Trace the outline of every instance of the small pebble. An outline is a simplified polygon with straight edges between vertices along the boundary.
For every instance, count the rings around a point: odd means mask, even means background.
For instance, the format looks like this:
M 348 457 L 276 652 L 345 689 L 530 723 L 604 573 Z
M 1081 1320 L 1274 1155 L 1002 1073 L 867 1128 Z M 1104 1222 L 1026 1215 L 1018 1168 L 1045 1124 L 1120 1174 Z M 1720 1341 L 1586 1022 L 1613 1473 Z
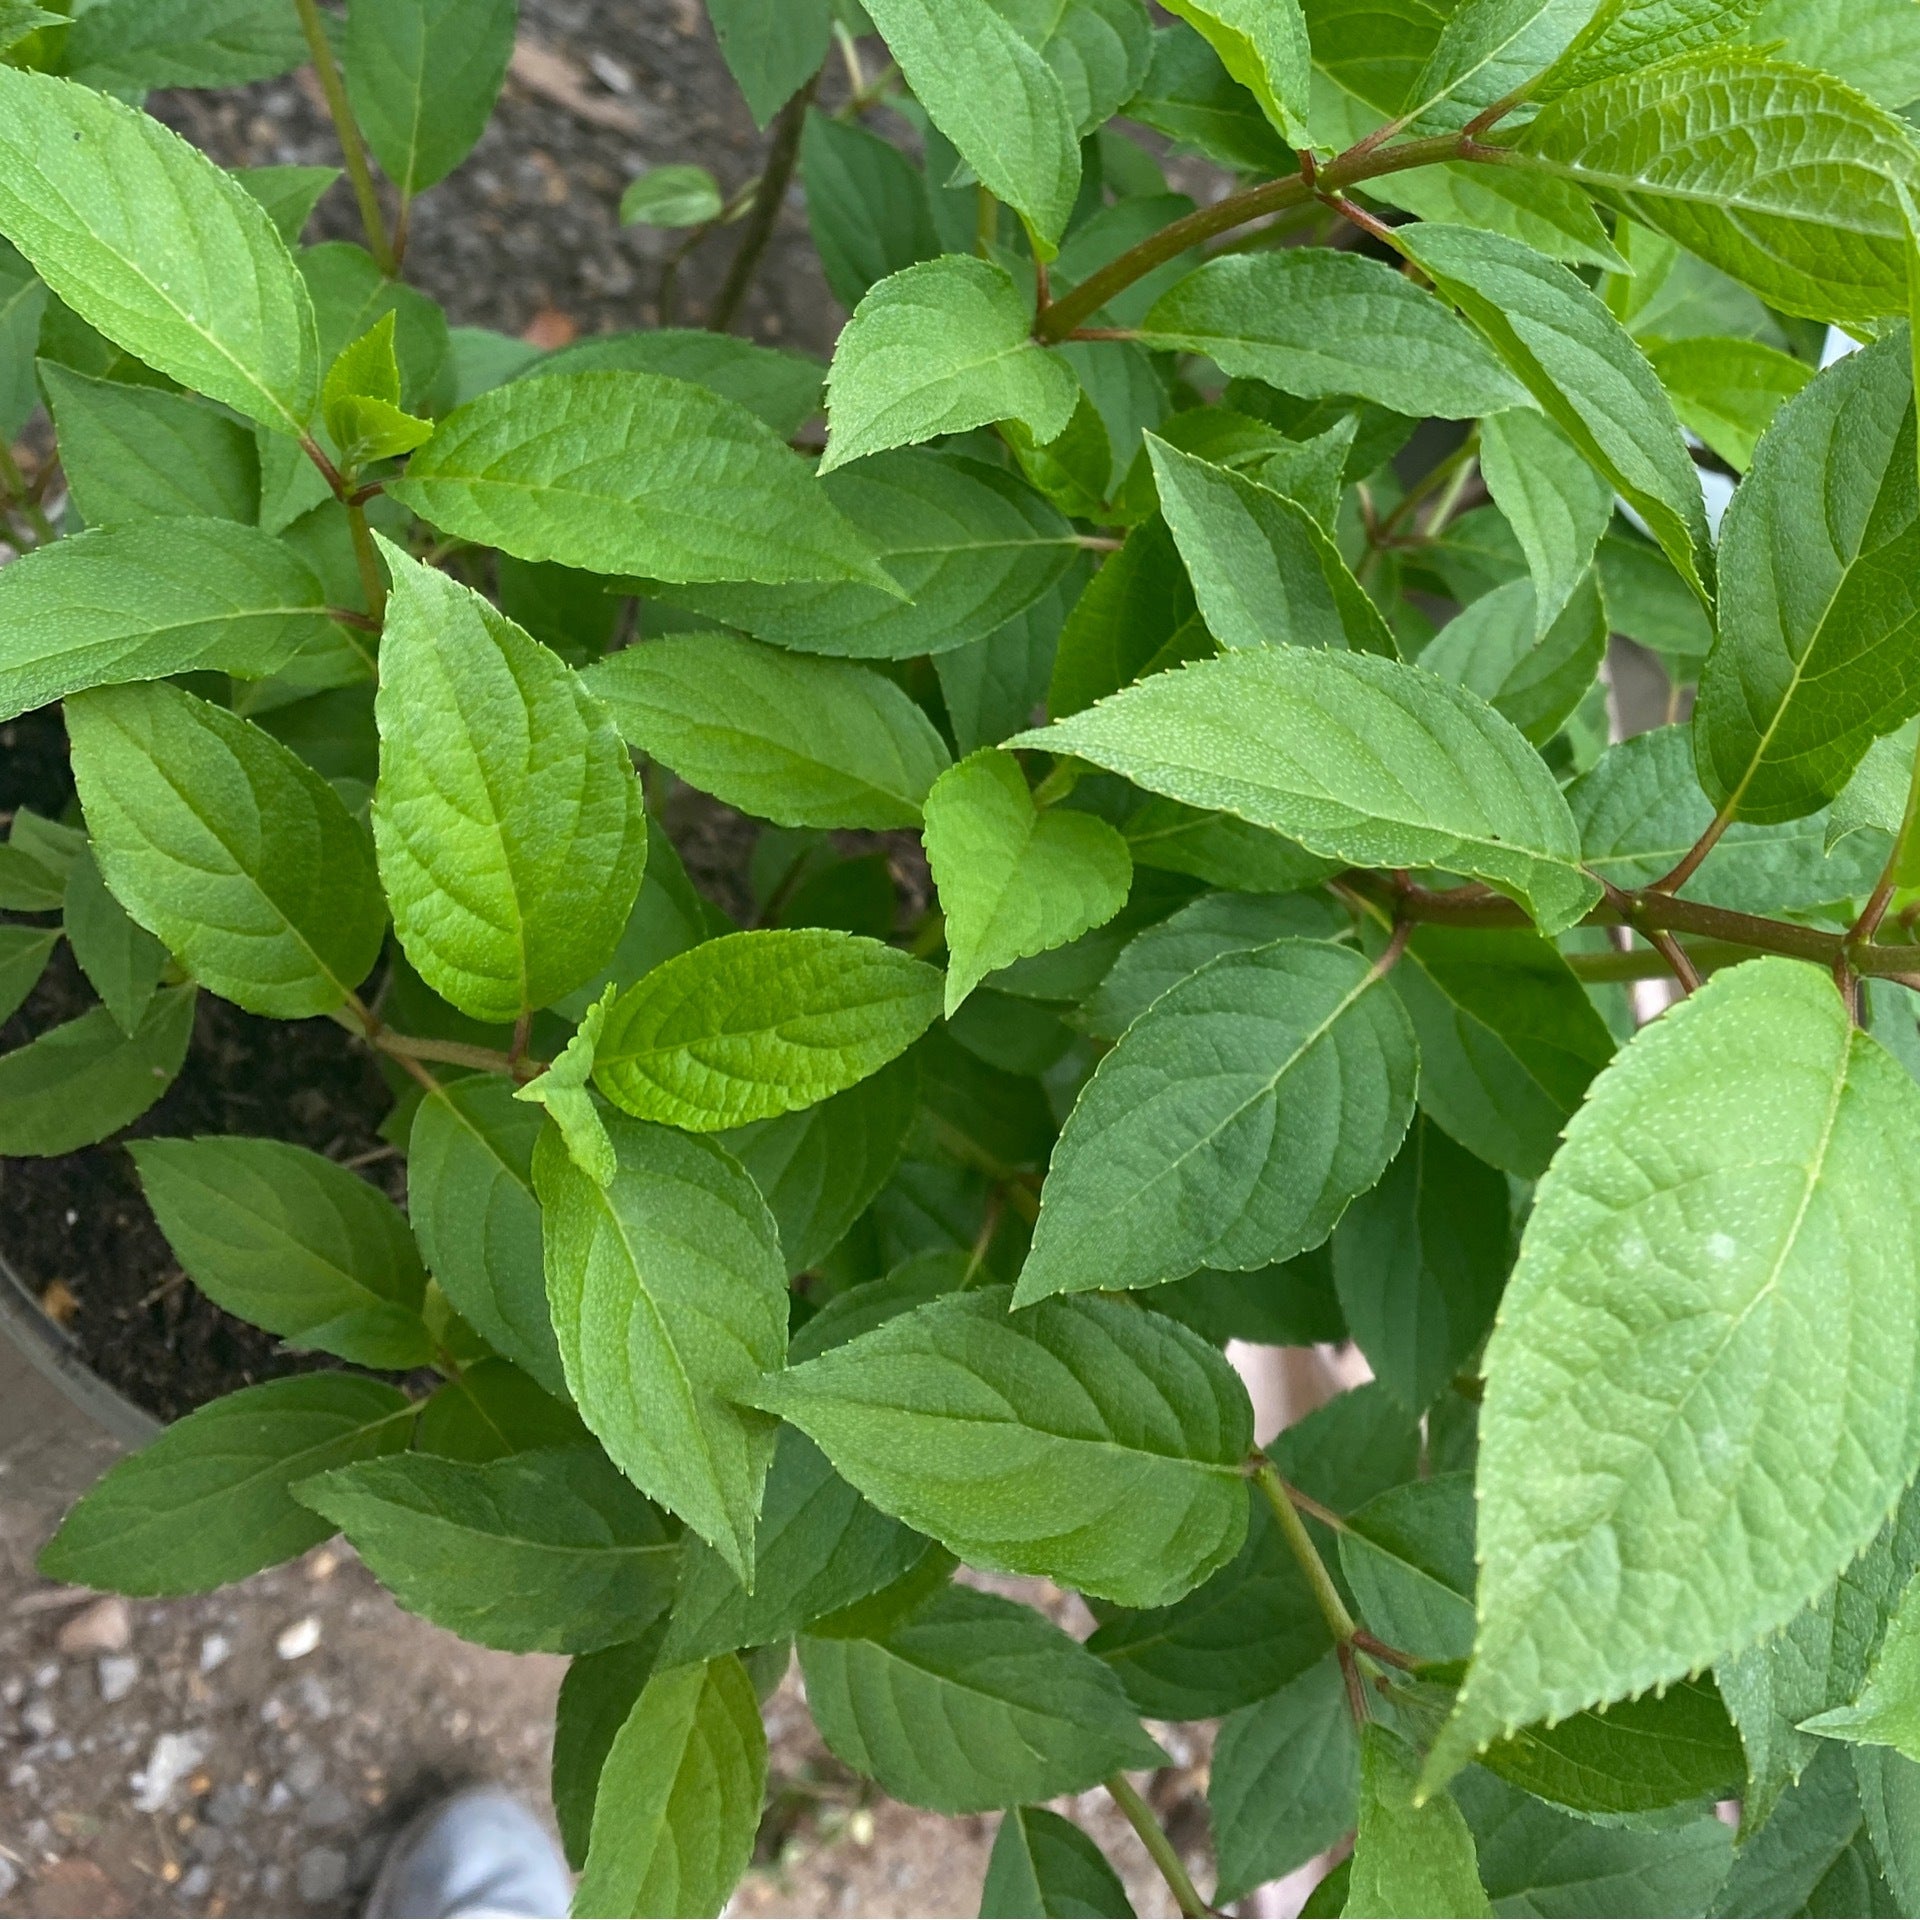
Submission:
M 51 1702 L 43 1696 L 30 1700 L 20 1713 L 21 1723 L 34 1738 L 43 1740 L 49 1738 L 54 1733 L 57 1723 L 55 1710 Z
M 209 1798 L 205 1810 L 205 1820 L 218 1828 L 234 1828 L 244 1824 L 258 1802 L 257 1789 L 246 1781 L 235 1781 L 218 1787 Z
M 203 1636 L 198 1659 L 199 1671 L 203 1674 L 212 1673 L 231 1657 L 232 1647 L 230 1639 L 222 1633 L 214 1632 Z
M 0 1852 L 0 1899 L 5 1899 L 13 1893 L 19 1882 L 20 1876 L 18 1866 L 6 1855 Z
M 333 1847 L 317 1847 L 302 1855 L 296 1867 L 296 1884 L 299 1895 L 307 1903 L 315 1905 L 335 1900 L 344 1892 L 348 1881 L 349 1860 L 345 1853 Z
M 107 1704 L 114 1704 L 125 1698 L 138 1682 L 141 1670 L 138 1658 L 127 1654 L 102 1654 L 97 1663 L 97 1678 L 101 1700 Z
M 175 1890 L 176 1899 L 184 1903 L 196 1903 L 204 1899 L 211 1890 L 213 1879 L 211 1868 L 203 1864 L 191 1868 L 183 1877 Z
M 299 1754 L 288 1764 L 284 1777 L 287 1787 L 293 1795 L 303 1798 L 313 1794 L 322 1786 L 325 1776 L 325 1760 L 318 1752 L 307 1751 Z
M 109 1596 L 85 1608 L 65 1621 L 56 1637 L 56 1646 L 64 1654 L 102 1653 L 107 1654 L 121 1653 L 131 1644 L 132 1616 L 123 1598 Z
M 36 1690 L 44 1691 L 55 1685 L 61 1675 L 61 1667 L 59 1661 L 50 1661 L 42 1664 L 36 1669 L 32 1677 L 32 1685 Z
M 354 1817 L 355 1809 L 351 1800 L 339 1787 L 324 1785 L 312 1794 L 302 1812 L 302 1819 L 307 1826 L 322 1830 L 344 1826 Z
M 275 1650 L 281 1660 L 290 1662 L 303 1658 L 312 1653 L 320 1644 L 322 1630 L 319 1618 L 314 1615 L 307 1615 L 289 1625 L 280 1632 L 275 1641 Z
M 210 1746 L 210 1737 L 204 1730 L 182 1733 L 166 1732 L 156 1739 L 144 1769 L 132 1776 L 135 1807 L 143 1813 L 157 1813 L 165 1808 L 175 1789 L 205 1758 Z

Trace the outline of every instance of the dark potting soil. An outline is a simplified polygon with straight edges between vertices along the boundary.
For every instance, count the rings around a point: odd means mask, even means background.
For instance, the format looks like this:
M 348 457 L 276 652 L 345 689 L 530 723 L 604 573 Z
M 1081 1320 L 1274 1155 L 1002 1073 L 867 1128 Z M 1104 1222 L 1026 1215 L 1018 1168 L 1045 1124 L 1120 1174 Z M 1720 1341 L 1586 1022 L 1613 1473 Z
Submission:
M 198 999 L 193 1039 L 182 1072 L 161 1100 L 115 1141 L 49 1159 L 0 1159 L 0 1253 L 37 1297 L 52 1300 L 86 1363 L 118 1392 L 167 1421 L 225 1393 L 280 1375 L 338 1364 L 328 1356 L 286 1352 L 277 1338 L 224 1313 L 186 1279 L 142 1195 L 124 1137 L 234 1134 L 276 1137 L 352 1165 L 399 1197 L 403 1164 L 376 1132 L 393 1098 L 373 1058 L 330 1020 L 277 1021 L 258 1018 L 204 991 Z M 55 714 L 35 714 L 0 728 L 0 812 L 22 805 L 57 817 L 71 793 L 63 731 Z M 97 1003 L 63 942 L 26 1004 L 0 1028 L 0 1051 L 11 1050 Z

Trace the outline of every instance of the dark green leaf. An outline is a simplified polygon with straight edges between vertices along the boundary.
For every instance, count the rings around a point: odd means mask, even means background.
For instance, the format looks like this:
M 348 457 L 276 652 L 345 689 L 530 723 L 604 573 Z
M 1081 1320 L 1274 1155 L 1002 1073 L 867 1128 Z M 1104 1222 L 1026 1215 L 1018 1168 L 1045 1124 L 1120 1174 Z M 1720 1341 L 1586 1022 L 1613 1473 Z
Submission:
M 569 1865 L 578 1871 L 586 1859 L 601 1773 L 615 1739 L 653 1673 L 665 1623 L 662 1619 L 633 1641 L 571 1660 L 560 1688 L 556 1707 L 551 1780 L 554 1812 Z
M 1416 1805 L 1417 1757 L 1394 1732 L 1375 1722 L 1362 1733 L 1358 1827 L 1345 1914 L 1349 1916 L 1486 1916 L 1493 1912 L 1478 1876 L 1474 1839 L 1458 1807 L 1443 1790 Z
M 764 127 L 777 111 L 820 66 L 829 46 L 830 0 L 706 0 L 723 55 L 758 124 Z
M 60 928 L 41 928 L 8 924 L 0 927 L 0 1021 L 7 1019 L 26 999 L 38 982 L 61 935 Z
M 830 289 L 842 305 L 852 310 L 875 283 L 942 252 L 923 174 L 898 148 L 858 125 L 810 109 L 802 142 L 801 169 L 810 228 Z
M 90 852 L 83 850 L 68 871 L 64 902 L 63 926 L 76 960 L 123 1032 L 133 1036 L 142 1024 L 167 961 L 166 950 L 154 937 L 136 924 L 107 889 Z
M 415 1445 L 421 1452 L 461 1461 L 481 1463 L 546 1448 L 578 1447 L 587 1443 L 588 1433 L 575 1410 L 540 1387 L 532 1377 L 504 1359 L 490 1356 L 463 1364 L 459 1377 L 446 1380 L 422 1407 Z
M 1134 1912 L 1121 1881 L 1093 1841 L 1077 1826 L 1042 1807 L 1012 1807 L 1002 1817 L 989 1861 L 981 1898 L 980 1916 L 1006 1916 L 1008 1920 L 1027 1920 L 1031 1916 L 1123 1916 L 1131 1920 Z
M 82 84 L 105 91 L 138 93 L 143 89 L 232 87 L 286 73 L 309 57 L 296 12 L 272 0 L 109 0 L 79 13 L 66 37 L 64 71 Z
M 25 1045 L 0 1056 L 0 1156 L 61 1156 L 105 1138 L 131 1123 L 159 1099 L 180 1069 L 193 1028 L 194 988 L 186 986 L 157 993 L 136 1033 L 126 1036 L 104 1006 L 44 1032 Z

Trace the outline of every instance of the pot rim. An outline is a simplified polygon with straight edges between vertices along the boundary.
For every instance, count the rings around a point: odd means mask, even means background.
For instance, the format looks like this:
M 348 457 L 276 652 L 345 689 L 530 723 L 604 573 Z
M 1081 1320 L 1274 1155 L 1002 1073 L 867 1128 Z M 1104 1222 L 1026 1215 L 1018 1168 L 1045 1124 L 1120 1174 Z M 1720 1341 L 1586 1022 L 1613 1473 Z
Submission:
M 72 1338 L 48 1316 L 29 1287 L 0 1250 L 0 1335 L 6 1336 L 18 1352 L 74 1406 L 128 1448 L 144 1447 L 162 1431 L 164 1423 L 107 1383 L 86 1364 Z

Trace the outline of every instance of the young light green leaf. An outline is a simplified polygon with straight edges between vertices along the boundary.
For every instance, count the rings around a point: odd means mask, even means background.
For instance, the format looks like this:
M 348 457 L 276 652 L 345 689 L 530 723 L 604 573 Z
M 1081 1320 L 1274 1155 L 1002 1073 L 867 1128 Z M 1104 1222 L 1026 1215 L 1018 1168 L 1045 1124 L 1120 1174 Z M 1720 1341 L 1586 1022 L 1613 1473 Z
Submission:
M 515 0 L 354 0 L 348 11 L 342 66 L 354 115 L 381 166 L 406 202 L 446 176 L 470 151 L 488 122 L 514 46 Z
M 1762 0 L 1604 0 L 1528 93 L 1531 99 L 1545 100 L 1685 53 L 1735 40 L 1762 5 Z M 1773 36 L 1763 30 L 1756 36 L 1762 45 Z M 1836 70 L 1818 59 L 1807 63 Z
M 92 379 L 47 360 L 39 371 L 57 427 L 62 466 L 73 502 L 90 526 L 147 518 L 220 519 L 251 524 L 257 519 L 260 501 L 259 460 L 252 432 L 204 401 L 160 389 Z
M 304 1148 L 270 1139 L 205 1136 L 195 1139 L 152 1139 L 129 1143 L 144 1192 L 182 1268 L 204 1294 L 231 1313 L 303 1347 L 324 1350 L 361 1365 L 396 1370 L 422 1365 L 432 1356 L 432 1343 L 421 1315 L 426 1278 L 405 1220 L 383 1192 L 336 1163 Z
M 608 1122 L 619 1170 L 606 1188 L 578 1168 L 554 1128 L 543 1133 L 533 1158 L 534 1183 L 542 1208 L 549 1299 L 568 1389 L 589 1426 L 627 1477 L 714 1545 L 745 1583 L 752 1578 L 754 1528 L 773 1445 L 774 1423 L 738 1405 L 785 1356 L 787 1281 L 773 1221 L 747 1175 L 713 1144 L 616 1116 Z
M 1395 241 L 1476 326 L 1571 444 L 1635 508 L 1681 574 L 1706 598 L 1713 578 L 1713 553 L 1698 479 L 1668 400 L 1644 354 L 1597 296 L 1567 268 L 1502 235 L 1422 223 L 1400 230 Z
M 434 424 L 406 412 L 401 405 L 401 372 L 394 348 L 396 313 L 390 308 L 367 331 L 341 349 L 329 369 L 322 387 L 322 415 L 344 471 L 355 472 L 364 465 L 411 452 L 432 437 Z
M 299 434 L 313 413 L 320 379 L 312 307 L 285 245 L 258 203 L 217 166 L 159 122 L 117 100 L 41 73 L 0 66 L 0 228 L 58 296 L 109 340 L 173 378 L 282 433 Z
M 585 684 L 607 707 L 628 743 L 670 768 L 689 783 L 742 810 L 788 827 L 881 829 L 918 826 L 929 787 L 950 763 L 945 745 L 924 713 L 899 686 L 877 673 L 841 662 L 798 656 L 720 631 L 665 635 L 643 646 L 628 648 L 587 670 Z
M 1019 422 L 1039 444 L 1054 440 L 1066 427 L 1081 393 L 1072 366 L 1033 338 L 1031 313 L 1006 270 L 993 262 L 952 254 L 905 268 L 877 284 L 863 297 L 838 341 L 828 385 L 829 439 L 821 473 L 870 454 L 1001 421 Z
M 372 809 L 375 841 L 399 940 L 428 986 L 474 1018 L 503 1023 L 552 1002 L 595 977 L 611 958 L 640 888 L 646 848 L 644 801 L 614 720 L 564 663 L 473 591 L 387 545 L 384 552 L 395 583 L 381 651 L 381 682 L 375 708 L 380 732 L 380 772 Z
M 993 1594 L 949 1586 L 901 1620 L 887 1620 L 845 1637 L 806 1637 L 799 1644 L 808 1701 L 825 1742 L 839 1758 L 899 1799 L 943 1813 L 981 1812 L 1083 1790 L 1122 1768 L 1161 1764 L 1160 1750 L 1140 1726 L 1107 1668 L 1039 1614 Z
M 997 749 L 983 749 L 941 775 L 926 799 L 926 851 L 944 912 L 950 958 L 945 987 L 945 1010 L 951 1015 L 986 975 L 1027 955 L 1057 948 L 1111 919 L 1124 906 L 1132 878 L 1132 862 L 1122 835 L 1096 815 L 1063 807 L 1036 808 L 1018 761 Z
M 1434 1125 L 1421 1118 L 1377 1187 L 1359 1197 L 1341 1220 L 1333 1239 L 1333 1263 L 1343 1311 L 1354 1338 L 1381 1383 L 1411 1410 L 1424 1411 L 1472 1355 L 1492 1320 L 1510 1265 L 1510 1202 L 1505 1177 L 1458 1147 Z
M 1049 65 L 987 0 L 877 0 L 867 11 L 927 114 L 984 187 L 1021 214 L 1043 258 L 1052 258 L 1074 205 L 1080 181 L 1079 135 L 1066 93 Z
M 782 1640 L 894 1583 L 925 1559 L 932 1543 L 871 1506 L 836 1474 L 820 1451 L 796 1428 L 781 1429 L 755 1539 L 755 1583 L 750 1594 L 721 1556 L 693 1538 L 685 1542 L 678 1594 L 660 1659 L 668 1666 Z
M 1491 1916 L 1493 1910 L 1480 1881 L 1474 1839 L 1457 1805 L 1442 1791 L 1417 1804 L 1418 1758 L 1397 1735 L 1375 1721 L 1362 1730 L 1358 1821 L 1349 1892 L 1344 1911 L 1348 1916 Z
M 516 1103 L 509 1082 L 498 1076 L 472 1075 L 442 1084 L 416 1111 L 408 1143 L 408 1212 L 426 1264 L 456 1309 L 498 1352 L 524 1369 L 552 1394 L 567 1390 L 545 1292 L 539 1209 L 532 1187 L 532 1156 L 544 1120 L 539 1111 Z
M 720 1142 L 740 1161 L 759 1188 L 776 1220 L 789 1273 L 802 1273 L 815 1266 L 837 1246 L 891 1176 L 913 1123 L 920 1078 L 915 1056 L 911 1053 L 816 1106 L 728 1132 Z
M 1427 129 L 1464 126 L 1477 113 L 1518 92 L 1559 58 L 1593 11 L 1593 0 L 1466 0 L 1445 19 L 1431 56 L 1401 110 L 1417 126 Z
M 79 14 L 66 35 L 64 72 L 90 88 L 137 95 L 149 88 L 204 88 L 237 86 L 287 73 L 308 57 L 296 12 L 257 0 L 108 0 Z
M 1002 1815 L 987 1869 L 979 1910 L 984 1920 L 991 1916 L 1028 1920 L 1033 1916 L 1122 1916 L 1130 1920 L 1135 1913 L 1120 1879 L 1097 1846 L 1078 1826 L 1043 1807 L 1017 1806 Z
M 1293 148 L 1309 145 L 1308 123 L 1312 57 L 1306 20 L 1298 0 L 1174 0 L 1168 10 L 1191 25 L 1215 51 L 1229 74 L 1252 93 L 1270 122 Z
M 1335 250 L 1292 248 L 1274 252 L 1229 255 L 1207 262 L 1160 297 L 1145 319 L 1140 338 L 1149 348 L 1205 353 L 1230 375 L 1261 380 L 1303 400 L 1354 394 L 1405 415 L 1471 418 L 1526 404 L 1526 391 L 1444 304 L 1382 263 Z
M 1673 240 L 1787 312 L 1837 322 L 1866 321 L 1906 311 L 1905 233 L 1895 185 L 1915 181 L 1915 156 L 1903 122 L 1838 81 L 1761 54 L 1723 46 L 1625 72 L 1550 103 L 1513 143 L 1522 163 L 1543 168 L 1610 199 L 1632 218 Z
M 1819 969 L 1771 957 L 1726 972 L 1634 1039 L 1568 1126 L 1567 1142 L 1539 1189 L 1484 1369 L 1489 1387 L 1479 1423 L 1479 1632 L 1469 1677 L 1431 1766 L 1442 1779 L 1495 1735 L 1674 1680 L 1783 1626 L 1871 1541 L 1907 1479 L 1920 1433 L 1920 1331 L 1911 1227 L 1920 1199 L 1907 1165 L 1920 1140 L 1920 1089 L 1877 1043 L 1852 1028 L 1843 1003 Z M 1699 1336 L 1676 1349 L 1672 1330 L 1684 1324 Z M 1624 1440 L 1617 1409 L 1637 1409 Z M 1816 1343 L 1795 1330 L 1816 1324 L 1827 1331 Z
M 649 1680 L 612 1744 L 600 1774 L 585 1871 L 574 1896 L 574 1911 L 581 1915 L 717 1916 L 749 1864 L 765 1791 L 767 1748 L 754 1686 L 740 1660 L 730 1654 L 709 1662 L 658 1673 Z
M 1247 1495 L 1240 1468 L 1252 1438 L 1245 1391 L 1215 1349 L 1176 1323 L 1119 1301 L 1053 1301 L 1010 1319 L 1007 1290 L 995 1288 L 943 1297 L 759 1385 L 754 1398 L 814 1438 L 839 1472 L 877 1506 L 936 1538 L 976 1566 L 1040 1574 L 1131 1606 L 1157 1606 L 1178 1597 L 1232 1557 L 1246 1531 Z
M 708 10 L 725 60 L 759 125 L 764 126 L 819 67 L 829 48 L 831 12 L 829 0 L 708 0 Z
M 1593 687 L 1605 657 L 1610 628 L 1594 570 L 1584 572 L 1564 607 L 1544 631 L 1539 631 L 1538 592 L 1531 579 L 1512 580 L 1474 600 L 1421 651 L 1420 666 L 1472 691 L 1513 724 L 1532 745 L 1544 748 L 1570 719 Z
M 592 572 L 646 575 L 666 581 L 855 581 L 897 596 L 894 582 L 792 452 L 755 415 L 701 386 L 648 373 L 605 371 L 547 375 L 494 388 L 453 412 L 389 492 L 443 531 L 531 560 L 551 560 Z
M 875 940 L 822 928 L 728 934 L 663 963 L 628 990 L 611 1010 L 598 1052 L 595 1079 L 610 1099 L 627 1112 L 697 1132 L 717 1131 L 816 1104 L 865 1078 L 905 1051 L 938 1014 L 942 980 L 937 970 Z
M 1226 812 L 1295 840 L 1310 851 L 1359 865 L 1436 867 L 1480 878 L 1523 903 L 1550 935 L 1576 923 L 1598 896 L 1598 887 L 1579 870 L 1577 835 L 1558 788 L 1540 758 L 1511 725 L 1472 695 L 1416 667 L 1368 655 L 1289 647 L 1242 651 L 1156 675 L 1087 711 L 1009 742 L 1082 757 L 1178 801 Z
M 865 585 L 791 586 L 776 590 L 734 585 L 671 589 L 665 597 L 705 617 L 799 651 L 877 659 L 943 652 L 995 634 L 1056 586 L 1078 555 L 1073 527 L 1040 495 L 1013 476 L 975 460 L 899 449 L 829 475 L 821 489 L 876 552 L 896 587 L 890 594 Z
M 1911 373 L 1905 332 L 1836 364 L 1784 407 L 1730 506 L 1723 532 L 1720 636 L 1702 679 L 1694 723 L 1695 756 L 1707 795 L 1725 813 L 1762 823 L 1803 817 L 1839 795 L 1871 742 L 1920 710 L 1920 597 L 1909 587 L 1912 566 L 1920 563 L 1920 490 L 1916 490 Z
M 1745 37 L 1758 46 L 1781 40 L 1783 58 L 1843 80 L 1883 106 L 1899 111 L 1920 97 L 1920 24 L 1903 0 L 1766 0 Z
M 1210 1772 L 1208 1796 L 1219 1866 L 1218 1903 L 1237 1900 L 1256 1887 L 1294 1872 L 1349 1831 L 1357 1820 L 1360 1774 L 1360 1744 L 1343 1680 L 1334 1659 L 1323 1658 L 1281 1690 L 1228 1716 L 1218 1732 Z
M 715 180 L 706 168 L 693 165 L 671 165 L 651 168 L 636 176 L 623 192 L 618 208 L 621 225 L 640 225 L 669 229 L 700 226 L 720 218 L 726 204 Z
M 333 630 L 321 581 L 288 547 L 252 527 L 220 519 L 168 519 L 89 531 L 22 556 L 0 574 L 0 712 L 9 717 L 89 688 L 209 669 L 255 680 L 276 673 L 304 647 L 325 645 Z
M 283 1019 L 323 1013 L 340 1006 L 373 966 L 385 931 L 385 910 L 365 834 L 327 781 L 260 729 L 169 684 L 103 688 L 73 697 L 65 705 L 75 777 L 98 863 L 110 889 L 140 924 L 158 936 L 197 981 L 251 1011 Z
M 1303 505 L 1232 470 L 1189 455 L 1150 433 L 1145 438 L 1163 514 L 1184 559 L 1206 630 L 1224 649 L 1292 645 L 1348 649 L 1394 656 L 1397 651 L 1385 621 L 1347 567 L 1332 540 Z
M 1662 342 L 1651 350 L 1650 359 L 1683 425 L 1742 474 L 1751 465 L 1757 444 L 1781 406 L 1804 388 L 1815 373 L 1811 366 L 1761 342 L 1708 336 Z
M 0 1056 L 0 1155 L 43 1157 L 64 1155 L 117 1133 L 157 1102 L 179 1071 L 192 1033 L 195 993 L 191 985 L 158 992 L 135 1034 L 126 1035 L 103 1006 L 41 1033 L 25 1045 Z
M 543 1107 L 553 1120 L 577 1166 L 602 1187 L 610 1185 L 617 1171 L 616 1155 L 588 1083 L 592 1073 L 597 1043 L 617 987 L 611 984 L 583 1016 L 578 1027 L 548 1069 L 514 1092 L 514 1099 Z
M 64 898 L 63 927 L 77 962 L 123 1032 L 131 1037 L 141 1026 L 168 959 L 163 945 L 133 921 L 106 887 L 91 853 L 83 849 L 68 871 Z
M 1481 425 L 1480 466 L 1489 492 L 1507 519 L 1526 555 L 1536 594 L 1536 630 L 1543 635 L 1563 611 L 1590 568 L 1597 545 L 1612 516 L 1613 493 L 1578 450 L 1541 414 L 1525 409 L 1514 409 L 1488 417 Z
M 413 1453 L 334 1469 L 296 1484 L 295 1497 L 333 1523 L 403 1606 L 474 1643 L 514 1652 L 588 1653 L 632 1638 L 670 1607 L 680 1549 L 658 1510 L 632 1487 L 596 1446 L 534 1451 L 482 1464 Z
M 39 1555 L 38 1568 L 49 1579 L 136 1595 L 174 1595 L 208 1591 L 291 1558 L 324 1540 L 333 1527 L 291 1496 L 289 1487 L 318 1473 L 406 1448 L 415 1408 L 403 1393 L 383 1382 L 341 1373 L 309 1373 L 239 1390 L 186 1415 L 141 1451 L 119 1462 L 77 1503 Z
M 1418 1058 L 1412 1029 L 1398 1001 L 1363 957 L 1347 948 L 1312 941 L 1283 940 L 1221 956 L 1162 995 L 1128 1030 L 1082 1091 L 1053 1155 L 1018 1296 L 1022 1305 L 1055 1293 L 1153 1286 L 1204 1266 L 1235 1270 L 1263 1266 L 1321 1244 L 1354 1196 L 1372 1186 L 1397 1151 L 1412 1115 Z
M 1862 1691 L 1852 1703 L 1827 1710 L 1800 1722 L 1802 1730 L 1845 1742 L 1894 1748 L 1910 1759 L 1920 1759 L 1920 1594 L 1911 1583 L 1896 1603 Z

